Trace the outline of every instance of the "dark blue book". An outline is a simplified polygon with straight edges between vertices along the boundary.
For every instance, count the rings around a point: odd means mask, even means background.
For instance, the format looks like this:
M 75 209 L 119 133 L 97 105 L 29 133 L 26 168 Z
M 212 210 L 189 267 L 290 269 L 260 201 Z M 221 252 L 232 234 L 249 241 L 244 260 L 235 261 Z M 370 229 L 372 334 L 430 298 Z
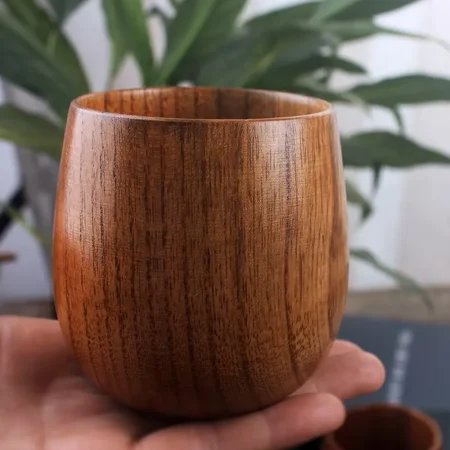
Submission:
M 434 418 L 440 426 L 443 434 L 444 442 L 444 450 L 450 450 L 450 326 L 431 324 L 425 324 L 379 319 L 359 317 L 345 317 L 339 333 L 339 338 L 351 341 L 378 356 L 386 368 L 386 383 L 380 391 L 374 394 L 358 398 L 348 402 L 347 406 L 377 402 L 387 402 L 401 404 L 418 409 Z M 319 448 L 320 440 L 299 448 L 307 450 L 314 450 Z
M 401 404 L 421 410 L 435 419 L 440 425 L 444 439 L 444 449 L 450 449 L 450 326 L 433 324 L 426 324 L 358 317 L 346 317 L 343 322 L 339 334 L 339 338 L 352 341 L 378 356 L 384 364 L 386 369 L 386 382 L 382 389 L 374 394 L 358 398 L 348 402 L 348 406 L 382 401 Z

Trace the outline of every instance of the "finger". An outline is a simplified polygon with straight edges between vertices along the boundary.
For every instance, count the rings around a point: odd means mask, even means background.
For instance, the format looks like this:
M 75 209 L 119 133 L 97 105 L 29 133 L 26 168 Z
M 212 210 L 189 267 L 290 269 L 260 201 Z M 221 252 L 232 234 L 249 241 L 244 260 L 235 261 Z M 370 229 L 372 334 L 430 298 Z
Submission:
M 371 393 L 376 391 L 381 388 L 385 378 L 385 371 L 381 362 L 373 355 L 360 350 L 357 350 L 330 357 L 325 360 L 305 386 L 300 389 L 299 393 L 312 391 L 308 387 L 308 383 L 312 384 L 317 392 L 325 392 L 330 393 L 342 400 L 346 400 L 354 397 Z
M 360 347 L 354 343 L 349 341 L 341 340 L 336 340 L 333 344 L 330 351 L 328 356 L 333 356 L 353 351 L 360 350 Z
M 345 412 L 343 405 L 336 397 L 328 394 L 315 394 L 290 398 L 279 404 L 260 412 L 243 417 L 209 424 L 189 425 L 177 426 L 154 434 L 139 444 L 138 450 L 187 448 L 199 450 L 273 450 L 282 449 L 303 443 L 335 430 L 341 426 L 344 420 Z
M 0 368 L 1 380 L 3 384 L 14 383 L 32 387 L 33 383 L 42 386 L 46 379 L 54 377 L 55 373 L 65 369 L 72 360 L 61 333 L 58 323 L 52 320 L 11 317 L 0 317 L 0 357 L 1 364 Z

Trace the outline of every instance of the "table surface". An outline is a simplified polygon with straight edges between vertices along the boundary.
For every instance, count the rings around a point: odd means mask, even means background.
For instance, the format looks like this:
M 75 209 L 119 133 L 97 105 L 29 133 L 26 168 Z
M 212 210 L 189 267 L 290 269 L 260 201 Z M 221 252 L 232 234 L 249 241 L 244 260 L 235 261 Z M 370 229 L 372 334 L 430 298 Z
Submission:
M 434 322 L 439 323 L 450 323 L 450 287 L 429 288 L 429 293 L 433 306 L 433 310 L 429 310 L 422 300 L 416 295 L 407 291 L 393 290 L 362 292 L 351 292 L 348 297 L 346 313 L 350 315 L 362 315 L 400 320 Z M 51 317 L 52 311 L 52 304 L 50 299 L 37 299 L 30 301 L 0 302 L 0 315 L 20 315 L 34 317 Z
M 362 315 L 390 319 L 412 321 L 442 323 L 446 323 L 450 324 L 450 286 L 436 287 L 427 289 L 429 296 L 431 300 L 433 309 L 429 309 L 421 298 L 416 294 L 403 290 L 394 290 L 363 292 L 353 292 L 349 294 L 347 305 L 347 314 L 356 315 Z

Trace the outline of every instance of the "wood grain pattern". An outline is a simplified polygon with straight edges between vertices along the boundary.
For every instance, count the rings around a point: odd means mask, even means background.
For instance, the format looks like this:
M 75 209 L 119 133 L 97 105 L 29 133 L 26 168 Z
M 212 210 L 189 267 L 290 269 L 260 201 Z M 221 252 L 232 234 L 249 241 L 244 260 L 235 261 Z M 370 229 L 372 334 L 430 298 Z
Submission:
M 64 333 L 87 376 L 108 393 L 131 406 L 163 415 L 202 418 L 236 415 L 268 406 L 291 394 L 312 374 L 336 335 L 344 309 L 347 286 L 346 208 L 339 140 L 334 115 L 326 102 L 289 94 L 247 90 L 196 88 L 165 88 L 92 94 L 78 99 L 71 106 L 65 139 L 57 199 L 54 241 L 54 288 L 58 316 Z
M 374 404 L 355 407 L 348 411 L 347 418 L 343 426 L 335 432 L 330 434 L 324 439 L 323 450 L 414 450 L 442 450 L 442 435 L 438 425 L 432 418 L 418 411 L 397 405 L 383 404 Z

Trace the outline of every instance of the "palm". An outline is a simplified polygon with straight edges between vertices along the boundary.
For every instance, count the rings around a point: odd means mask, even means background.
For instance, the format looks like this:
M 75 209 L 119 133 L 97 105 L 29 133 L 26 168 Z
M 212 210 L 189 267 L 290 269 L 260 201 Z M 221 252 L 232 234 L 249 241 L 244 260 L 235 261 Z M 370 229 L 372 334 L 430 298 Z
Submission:
M 337 428 L 342 423 L 344 414 L 341 400 L 378 389 L 383 380 L 383 370 L 378 361 L 353 345 L 345 342 L 336 342 L 328 357 L 310 381 L 297 393 L 283 402 L 262 412 L 234 419 L 206 424 L 167 425 L 148 420 L 102 395 L 83 378 L 67 350 L 56 322 L 30 319 L 2 318 L 0 323 L 0 440 L 4 448 L 25 450 L 41 448 L 52 449 L 129 450 L 173 450 L 180 449 L 211 450 L 256 450 L 283 448 L 306 441 Z

